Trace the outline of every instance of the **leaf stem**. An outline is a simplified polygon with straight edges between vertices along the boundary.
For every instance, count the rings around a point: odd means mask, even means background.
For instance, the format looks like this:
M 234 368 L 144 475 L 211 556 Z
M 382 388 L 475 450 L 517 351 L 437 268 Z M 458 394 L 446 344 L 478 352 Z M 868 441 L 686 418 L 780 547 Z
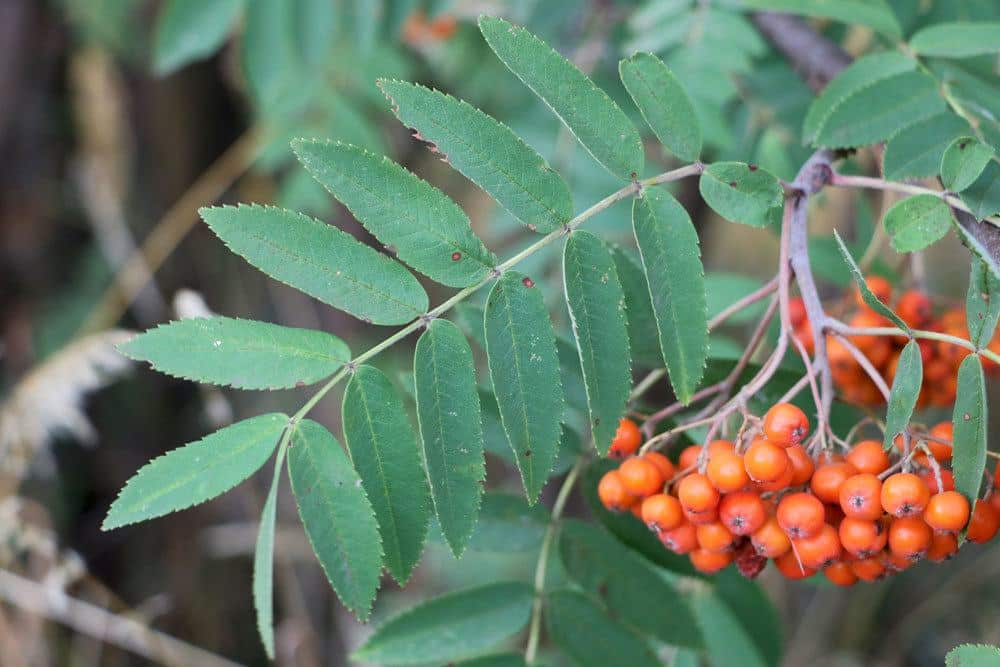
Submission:
M 920 186 L 886 180 L 881 178 L 856 175 L 846 175 L 833 172 L 830 181 L 830 186 L 863 188 L 899 192 L 912 195 L 925 194 L 933 195 L 942 199 L 953 208 L 972 214 L 968 206 L 957 196 L 948 192 L 936 190 Z M 992 216 L 983 219 L 994 225 L 1000 226 L 1000 217 Z
M 530 665 L 535 659 L 540 638 L 541 616 L 545 589 L 545 585 L 549 556 L 559 522 L 572 489 L 588 459 L 586 456 L 581 456 L 567 475 L 560 488 L 552 509 L 550 521 L 545 533 L 540 549 L 534 577 L 534 598 L 528 638 L 525 651 L 525 662 Z
M 845 336 L 898 336 L 910 338 L 933 340 L 952 344 L 974 352 L 1000 365 L 1000 355 L 986 348 L 979 349 L 971 342 L 962 338 L 938 332 L 915 329 L 911 330 L 910 334 L 901 329 L 893 327 L 853 327 L 831 317 L 826 317 L 824 329 Z
M 562 227 L 548 234 L 498 265 L 492 273 L 478 282 L 462 289 L 448 299 L 353 359 L 327 381 L 292 417 L 292 422 L 297 422 L 306 416 L 326 394 L 359 365 L 376 356 L 446 312 L 491 282 L 497 277 L 548 245 L 566 236 L 590 218 L 602 212 L 617 202 L 639 193 L 643 187 L 661 184 L 700 174 L 704 171 L 704 164 L 697 162 L 645 179 L 632 182 L 597 202 L 577 215 Z

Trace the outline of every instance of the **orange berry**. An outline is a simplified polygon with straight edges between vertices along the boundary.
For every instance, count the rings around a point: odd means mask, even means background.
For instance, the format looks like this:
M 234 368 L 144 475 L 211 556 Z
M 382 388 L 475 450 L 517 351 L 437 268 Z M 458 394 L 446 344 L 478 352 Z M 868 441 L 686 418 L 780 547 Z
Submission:
M 671 495 L 660 493 L 648 497 L 641 503 L 641 517 L 644 523 L 652 530 L 657 533 L 671 530 L 679 526 L 684 520 L 683 512 L 679 501 Z
M 952 422 L 941 422 L 932 427 L 928 433 L 930 437 L 926 442 L 927 446 L 931 453 L 938 462 L 945 463 L 949 462 L 952 458 L 953 426 Z
M 947 491 L 931 495 L 923 514 L 924 521 L 934 530 L 948 532 L 956 532 L 962 530 L 968 522 L 970 511 L 968 500 L 960 493 L 956 491 Z
M 632 457 L 622 463 L 619 469 L 619 475 L 627 491 L 635 496 L 646 497 L 662 491 L 665 480 L 657 465 L 644 458 L 638 457 Z
M 927 484 L 918 476 L 912 473 L 895 473 L 884 480 L 881 490 L 881 504 L 886 512 L 896 517 L 906 517 L 919 516 L 925 508 L 930 498 L 930 491 Z
M 887 305 L 890 303 L 892 296 L 892 285 L 887 279 L 881 276 L 872 275 L 865 278 L 865 282 L 868 288 L 875 296 L 878 300 Z M 853 289 L 856 304 L 865 308 L 868 308 L 861 294 L 861 290 L 855 285 Z
M 845 517 L 845 515 L 839 505 L 824 504 L 825 522 L 837 528 Z
M 745 469 L 743 457 L 731 451 L 712 453 L 711 451 L 706 471 L 707 476 L 714 486 L 722 493 L 728 493 L 740 490 L 748 484 L 750 480 Z
M 770 492 L 779 491 L 787 488 L 791 485 L 794 475 L 793 467 L 789 465 L 782 476 L 775 480 L 768 482 L 758 482 L 755 484 L 757 492 Z
M 715 455 L 720 455 L 728 453 L 735 453 L 735 443 L 728 440 L 714 440 L 708 444 L 708 454 L 709 458 Z
M 691 445 L 682 450 L 678 460 L 678 465 L 681 470 L 693 468 L 696 464 L 701 451 L 701 445 Z
M 777 507 L 776 516 L 778 523 L 788 536 L 794 539 L 799 539 L 815 535 L 825 524 L 825 512 L 822 502 L 816 497 L 807 493 L 800 492 L 790 494 L 783 497 Z
M 750 492 L 734 492 L 726 495 L 722 498 L 718 507 L 719 520 L 735 535 L 743 536 L 752 534 L 762 527 L 767 519 L 767 511 L 764 503 L 758 494 Z
M 788 303 L 788 307 L 790 319 L 790 323 L 794 329 L 798 329 L 807 321 L 808 315 L 802 296 L 797 296 L 790 299 Z
M 794 550 L 790 550 L 774 560 L 774 564 L 782 575 L 789 580 L 801 580 L 813 576 L 816 572 L 815 570 L 804 566 L 796 555 Z
M 725 568 L 733 561 L 734 555 L 731 551 L 723 552 L 714 552 L 703 549 L 697 549 L 689 553 L 689 557 L 695 569 L 705 574 L 713 574 L 718 572 Z
M 788 403 L 780 403 L 771 407 L 764 416 L 763 423 L 763 430 L 766 438 L 775 444 L 784 447 L 800 444 L 809 432 L 809 420 L 803 411 L 796 406 Z
M 777 445 L 765 439 L 757 438 L 750 445 L 744 454 L 743 461 L 746 472 L 752 480 L 759 482 L 772 482 L 780 478 L 784 475 L 790 464 L 788 457 L 783 447 Z
M 675 467 L 668 457 L 661 453 L 653 450 L 642 455 L 642 457 L 655 465 L 659 470 L 665 482 L 670 481 L 675 475 Z
M 847 479 L 857 474 L 857 470 L 850 464 L 846 462 L 834 462 L 819 466 L 814 473 L 810 483 L 811 490 L 821 501 L 831 504 L 839 503 L 840 488 Z
M 855 467 L 859 473 L 868 473 L 877 475 L 890 467 L 891 461 L 881 442 L 876 440 L 863 440 L 854 445 L 846 457 L 846 461 Z
M 870 582 L 878 581 L 886 576 L 886 571 L 885 560 L 882 554 L 877 554 L 868 558 L 855 561 L 850 564 L 851 569 L 857 578 L 863 581 Z
M 875 474 L 863 473 L 847 478 L 840 487 L 839 494 L 840 506 L 846 516 L 849 517 L 874 521 L 882 516 L 882 508 L 880 500 L 881 482 Z
M 704 550 L 716 552 L 723 551 L 731 549 L 736 538 L 723 523 L 716 521 L 715 522 L 703 524 L 696 527 L 696 532 L 699 545 Z
M 674 529 L 661 532 L 659 536 L 661 542 L 666 548 L 675 553 L 680 555 L 689 553 L 698 547 L 696 527 L 692 524 L 688 522 L 684 522 Z
M 911 561 L 917 561 L 924 556 L 931 545 L 933 534 L 932 529 L 919 516 L 905 516 L 893 520 L 889 530 L 889 549 L 894 554 Z
M 889 572 L 901 572 L 910 568 L 917 561 L 911 560 L 905 556 L 894 553 L 890 551 L 887 555 L 886 563 L 886 567 Z
M 874 521 L 847 517 L 840 523 L 838 534 L 843 548 L 854 557 L 861 559 L 868 558 L 879 552 L 886 546 L 888 539 L 888 532 L 883 521 Z
M 608 451 L 608 457 L 618 459 L 624 459 L 630 456 L 636 452 L 643 441 L 642 434 L 637 424 L 628 418 L 621 419 Z
M 629 512 L 636 518 L 642 521 L 642 502 L 640 501 L 634 504 L 629 508 Z
M 638 499 L 626 489 L 619 473 L 617 470 L 611 470 L 604 474 L 598 484 L 598 495 L 603 505 L 608 509 L 612 511 L 619 512 L 624 511 L 636 503 Z
M 785 454 L 787 455 L 792 473 L 791 486 L 798 486 L 808 482 L 811 478 L 815 468 L 815 464 L 801 445 L 795 445 L 785 449 Z
M 700 512 L 692 512 L 686 508 L 683 508 L 684 516 L 686 520 L 694 525 L 700 525 L 715 522 L 718 518 L 717 506 L 708 510 Z
M 980 544 L 987 542 L 995 536 L 1000 526 L 1000 513 L 993 507 L 991 503 L 983 502 L 976 502 L 969 522 L 967 536 L 969 540 L 975 543 Z
M 953 533 L 945 533 L 935 532 L 932 537 L 932 541 L 927 553 L 927 558 L 934 562 L 942 562 L 951 558 L 958 550 L 958 545 L 957 536 Z
M 953 471 L 941 468 L 939 472 L 941 479 L 941 484 L 942 488 L 938 487 L 937 477 L 932 468 L 928 467 L 923 469 L 919 472 L 919 477 L 925 482 L 931 494 L 955 490 Z
M 778 558 L 791 548 L 791 542 L 777 521 L 776 517 L 772 516 L 767 518 L 765 522 L 750 538 L 757 554 L 769 558 Z
M 899 298 L 896 304 L 896 312 L 910 327 L 919 329 L 925 327 L 931 320 L 933 316 L 933 309 L 931 301 L 927 294 L 919 290 L 912 289 L 903 293 Z
M 683 507 L 689 512 L 697 514 L 715 510 L 720 500 L 720 495 L 707 476 L 699 473 L 692 473 L 681 479 L 677 488 L 678 497 Z
M 858 578 L 851 569 L 850 564 L 842 562 L 837 562 L 826 567 L 823 571 L 828 580 L 839 586 L 846 587 L 852 586 L 857 582 Z
M 814 569 L 822 569 L 829 566 L 840 558 L 842 550 L 837 531 L 833 526 L 824 523 L 816 533 L 807 537 L 793 539 L 793 546 L 804 566 Z

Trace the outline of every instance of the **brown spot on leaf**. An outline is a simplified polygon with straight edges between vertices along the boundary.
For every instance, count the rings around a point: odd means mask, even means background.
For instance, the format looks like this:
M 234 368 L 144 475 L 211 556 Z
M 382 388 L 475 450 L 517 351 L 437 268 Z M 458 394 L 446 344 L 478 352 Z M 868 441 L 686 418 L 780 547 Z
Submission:
M 967 412 L 963 414 L 963 420 L 966 421 L 970 421 L 971 419 L 971 415 Z
M 306 386 L 306 383 L 302 380 L 297 380 L 295 384 L 296 387 L 302 387 Z
M 461 252 L 456 251 L 452 253 L 451 257 L 452 261 L 458 261 L 462 258 Z
M 755 172 L 759 168 L 757 164 L 752 163 L 748 163 L 748 168 L 751 172 Z
M 729 186 L 733 188 L 737 188 L 738 185 L 736 181 L 731 181 L 730 183 L 729 181 Z
M 525 276 L 522 280 L 522 284 L 526 287 L 530 288 L 534 286 L 535 284 L 533 280 L 529 277 Z
M 532 452 L 530 449 L 526 449 L 524 454 L 525 458 L 530 458 L 532 454 Z

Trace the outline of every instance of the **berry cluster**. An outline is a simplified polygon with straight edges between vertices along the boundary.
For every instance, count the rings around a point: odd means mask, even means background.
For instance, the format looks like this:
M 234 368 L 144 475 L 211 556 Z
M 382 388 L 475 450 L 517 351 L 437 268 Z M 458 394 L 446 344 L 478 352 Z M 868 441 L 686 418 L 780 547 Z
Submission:
M 886 452 L 878 440 L 861 440 L 842 455 L 823 452 L 811 457 L 803 443 L 809 431 L 808 417 L 794 405 L 783 403 L 772 406 L 752 434 L 736 443 L 719 439 L 704 447 L 695 444 L 682 451 L 676 464 L 660 452 L 637 453 L 643 438 L 636 424 L 623 418 L 609 455 L 623 460 L 619 467 L 604 474 L 597 490 L 604 507 L 617 512 L 630 511 L 644 522 L 673 553 L 687 554 L 696 570 L 713 574 L 734 563 L 744 576 L 757 577 L 770 559 L 788 579 L 801 579 L 822 571 L 832 583 L 848 587 L 858 580 L 873 581 L 907 568 L 924 557 L 937 562 L 950 558 L 959 548 L 958 532 L 967 529 L 967 540 L 978 544 L 990 540 L 1000 529 L 1000 493 L 992 493 L 971 510 L 967 498 L 955 490 L 950 470 L 952 425 L 944 422 L 914 437 L 921 449 L 906 457 L 902 451 Z M 994 485 L 1000 484 L 999 468 Z
M 936 315 L 931 298 L 925 292 L 915 289 L 904 291 L 895 301 L 892 286 L 883 276 L 868 276 L 865 282 L 874 295 L 912 328 L 943 333 L 969 340 L 965 308 L 952 307 Z M 918 340 L 923 362 L 923 386 L 917 402 L 917 409 L 929 405 L 945 407 L 953 403 L 956 396 L 958 366 L 971 351 L 947 341 Z M 884 397 L 842 341 L 830 335 L 827 339 L 827 352 L 833 378 L 841 395 L 847 402 L 863 406 L 877 406 L 884 403 Z M 890 386 L 893 381 L 901 352 L 908 339 L 903 337 L 856 335 L 848 338 L 868 359 Z M 869 308 L 855 288 L 846 323 L 853 328 L 893 327 L 893 323 Z M 795 298 L 788 303 L 795 336 L 809 354 L 813 354 L 814 342 L 812 329 L 802 298 Z M 991 351 L 1000 352 L 1000 329 L 988 346 Z M 998 370 L 995 364 L 984 358 L 984 367 L 991 372 Z

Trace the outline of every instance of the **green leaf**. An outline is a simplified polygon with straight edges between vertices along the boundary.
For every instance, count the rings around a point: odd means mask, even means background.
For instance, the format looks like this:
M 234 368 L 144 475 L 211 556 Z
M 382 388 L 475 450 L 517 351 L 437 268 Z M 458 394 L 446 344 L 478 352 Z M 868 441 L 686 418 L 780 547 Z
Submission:
M 576 520 L 568 520 L 561 526 L 559 540 L 560 555 L 568 575 L 587 591 L 602 598 L 611 612 L 618 620 L 644 634 L 651 635 L 666 643 L 691 648 L 704 647 L 696 620 L 685 598 L 641 558 L 596 526 Z
M 896 202 L 885 215 L 884 226 L 891 239 L 892 247 L 899 253 L 919 251 L 938 241 L 946 235 L 950 228 L 953 220 L 950 207 L 940 196 L 928 194 L 919 194 Z
M 403 266 L 337 228 L 305 215 L 269 206 L 243 205 L 204 208 L 199 211 L 207 224 L 231 250 L 268 275 L 351 315 L 376 324 L 404 324 L 423 314 L 428 309 L 428 298 L 422 286 Z
M 699 182 L 699 190 L 706 203 L 721 216 L 729 220 L 757 227 L 766 227 L 780 220 L 781 210 L 784 202 L 783 191 L 779 182 L 771 173 L 757 167 L 737 162 L 720 162 L 709 165 L 701 176 Z
M 541 290 L 527 277 L 513 271 L 507 271 L 498 279 L 487 299 L 484 317 L 488 360 L 492 382 L 505 432 L 514 452 L 529 504 L 535 502 L 552 469 L 560 436 L 564 404 L 555 338 Z
M 632 383 L 631 364 L 625 315 L 625 299 L 611 253 L 598 237 L 588 232 L 579 230 L 572 233 L 564 248 L 563 269 L 565 292 L 586 389 L 594 445 L 602 455 L 607 452 L 625 409 Z
M 658 667 L 660 663 L 643 640 L 619 624 L 587 596 L 576 592 L 566 590 L 549 593 L 546 597 L 544 615 L 549 636 L 571 658 L 571 663 L 580 667 L 606 667 L 610 665 L 627 665 L 631 667 Z
M 993 646 L 981 644 L 962 644 L 949 651 L 945 657 L 945 667 L 996 667 L 1000 662 L 1000 648 Z
M 620 78 L 647 123 L 665 148 L 682 160 L 694 161 L 700 156 L 702 145 L 702 135 L 700 123 L 695 109 L 682 84 L 660 59 L 650 53 L 636 53 L 630 58 L 621 60 L 619 64 Z
M 972 185 L 976 181 L 993 158 L 993 151 L 985 144 L 970 136 L 961 136 L 952 141 L 941 156 L 940 169 L 942 182 L 947 189 L 953 192 L 960 192 Z
M 700 653 L 690 650 L 680 649 L 675 652 L 671 662 L 670 663 L 670 667 L 700 667 Z
M 954 113 L 946 112 L 911 125 L 903 129 L 887 142 L 884 154 L 884 170 L 886 179 L 899 181 L 910 178 L 925 178 L 937 175 L 941 165 L 942 156 L 945 150 L 954 139 L 969 132 L 969 124 Z
M 298 69 L 295 57 L 295 31 L 292 4 L 286 0 L 246 0 L 246 8 L 240 52 L 243 72 L 247 87 L 256 106 L 265 109 L 281 102 L 283 96 L 287 91 L 291 80 Z
M 451 592 L 418 605 L 396 616 L 380 626 L 352 656 L 356 660 L 397 665 L 412 665 L 447 662 L 473 656 L 491 648 L 522 629 L 529 620 L 534 592 L 528 585 L 517 582 L 503 582 Z
M 461 555 L 474 528 L 479 512 L 485 474 L 481 409 L 476 385 L 475 366 L 470 346 L 456 325 L 446 320 L 438 319 L 431 322 L 417 343 L 414 358 L 414 370 L 417 410 L 424 456 L 430 482 L 431 492 L 438 520 L 455 556 Z
M 995 333 L 1000 312 L 1000 279 L 989 271 L 984 262 L 976 257 L 972 257 L 969 283 L 966 301 L 966 315 L 970 341 L 979 348 L 987 346 Z
M 716 317 L 725 309 L 740 299 L 749 295 L 762 287 L 763 283 L 757 279 L 740 274 L 721 271 L 711 271 L 706 274 L 704 279 L 707 308 L 709 319 Z M 726 322 L 732 324 L 744 324 L 756 321 L 766 311 L 766 304 L 758 303 L 747 307 L 727 318 Z
M 288 420 L 284 414 L 272 413 L 251 418 L 228 426 L 195 442 L 189 443 L 149 462 L 130 478 L 111 506 L 102 524 L 102 530 L 108 530 L 158 517 L 205 502 L 233 488 L 258 470 L 271 455 Z
M 222 317 L 185 319 L 158 326 L 120 345 L 119 350 L 131 359 L 149 362 L 152 367 L 174 377 L 243 389 L 279 389 L 312 384 L 332 374 L 352 358 L 348 346 L 339 338 L 321 331 L 286 327 L 263 322 Z
M 846 23 L 868 26 L 888 37 L 897 40 L 902 37 L 902 30 L 890 6 L 883 0 L 742 0 L 742 6 L 749 9 L 784 12 L 810 17 L 827 18 Z
M 633 256 L 633 253 L 617 246 L 613 252 L 616 270 L 624 292 L 626 308 L 629 346 L 633 360 L 638 365 L 646 367 L 662 367 L 664 363 L 650 297 L 650 291 L 639 259 Z M 564 378 L 563 384 L 569 400 L 571 393 L 571 387 Z
M 707 312 L 703 269 L 697 234 L 685 209 L 669 193 L 650 189 L 633 203 L 633 229 L 641 255 L 656 321 L 660 345 L 674 391 L 682 402 L 688 402 L 703 376 L 708 350 Z
M 975 181 L 960 193 L 960 197 L 970 209 L 972 214 L 978 220 L 982 220 L 989 216 L 1000 213 L 1000 163 L 992 159 Z
M 278 455 L 271 485 L 261 514 L 253 562 L 253 581 L 252 590 L 258 630 L 268 658 L 273 660 L 275 656 L 273 618 L 273 564 L 277 495 L 280 483 L 280 474 L 284 460 L 282 448 Z
M 694 569 L 687 557 L 675 554 L 666 549 L 647 527 L 630 514 L 620 514 L 609 511 L 602 504 L 597 493 L 597 488 L 602 475 L 618 466 L 617 462 L 606 459 L 596 459 L 584 472 L 581 487 L 590 512 L 604 527 L 631 550 L 639 554 L 650 562 L 678 574 L 693 577 L 701 576 Z
M 393 105 L 393 111 L 403 124 L 416 130 L 418 139 L 429 143 L 433 152 L 442 154 L 451 165 L 488 193 L 510 213 L 533 231 L 549 233 L 571 220 L 573 208 L 569 187 L 538 153 L 506 126 L 469 104 L 441 92 L 406 82 L 382 79 L 377 83 Z
M 833 110 L 847 99 L 858 92 L 892 76 L 914 70 L 917 64 L 915 60 L 895 51 L 887 51 L 864 56 L 857 59 L 829 82 L 810 106 L 806 114 L 802 131 L 804 143 L 809 144 L 815 142 L 817 134 Z
M 501 553 L 521 553 L 538 549 L 550 519 L 549 511 L 542 504 L 528 505 L 524 497 L 497 492 L 489 492 L 484 495 L 478 523 L 468 545 L 469 550 L 480 552 Z
M 367 618 L 378 587 L 382 563 L 382 549 L 375 515 L 358 475 L 338 442 L 322 425 L 310 420 L 302 420 L 295 429 L 288 458 L 288 470 L 300 517 L 312 547 L 330 583 L 346 607 L 354 612 L 361 621 Z
M 983 478 L 986 460 L 988 424 L 985 382 L 981 361 L 978 355 L 969 354 L 959 367 L 957 383 L 957 396 L 953 411 L 953 452 L 952 463 L 955 481 L 955 489 L 965 495 L 971 506 L 975 504 Z
M 344 437 L 352 461 L 375 513 L 384 553 L 384 564 L 397 582 L 404 586 L 422 553 L 430 516 L 430 500 L 428 486 L 416 438 L 407 416 L 405 407 L 389 379 L 379 370 L 370 366 L 362 366 L 357 369 L 346 388 L 342 406 L 342 417 Z
M 921 353 L 917 340 L 910 340 L 900 353 L 898 365 L 891 389 L 886 414 L 886 426 L 884 432 L 884 449 L 890 450 L 897 435 L 903 431 L 908 425 L 921 390 L 923 379 L 923 370 Z
M 349 144 L 296 138 L 291 144 L 299 160 L 314 178 L 351 211 L 354 216 L 383 244 L 393 247 L 399 259 L 434 280 L 448 286 L 463 287 L 479 282 L 489 274 L 497 260 L 473 232 L 468 218 L 460 207 L 443 193 L 390 159 Z
M 153 70 L 159 75 L 166 75 L 192 62 L 206 58 L 220 48 L 225 41 L 244 6 L 244 0 L 219 0 L 211 3 L 200 0 L 170 0 L 163 7 L 157 18 L 153 48 Z
M 911 328 L 887 306 L 880 301 L 870 290 L 860 270 L 840 236 L 835 229 L 834 234 L 841 256 L 848 267 L 865 303 L 875 312 L 890 320 L 895 326 L 909 333 Z
M 505 65 L 546 103 L 593 157 L 613 174 L 628 179 L 642 171 L 644 157 L 642 143 L 638 131 L 614 101 L 573 64 L 532 33 L 500 18 L 484 16 L 479 19 L 480 30 L 491 48 Z
M 879 142 L 886 139 L 911 124 L 943 112 L 947 106 L 939 93 L 937 81 L 931 76 L 922 72 L 905 72 L 879 81 L 855 92 L 832 110 L 818 130 L 814 144 L 831 148 L 856 147 Z
M 761 585 L 744 577 L 734 568 L 726 568 L 712 578 L 715 584 L 714 595 L 725 605 L 742 627 L 746 634 L 756 647 L 766 664 L 775 667 L 780 665 L 784 643 L 782 619 L 767 593 L 763 589 Z
M 952 58 L 962 58 L 1000 52 L 1000 22 L 978 21 L 974 22 L 960 22 L 940 23 L 923 28 L 913 35 L 909 43 L 910 48 L 919 55 Z
M 511 654 L 497 654 L 454 663 L 454 667 L 527 667 L 522 655 L 509 653 Z
M 772 667 L 764 657 L 752 638 L 734 614 L 717 594 L 710 589 L 706 588 L 692 594 L 692 604 L 705 640 L 709 662 L 714 667 L 729 667 L 734 664 L 743 667 Z

